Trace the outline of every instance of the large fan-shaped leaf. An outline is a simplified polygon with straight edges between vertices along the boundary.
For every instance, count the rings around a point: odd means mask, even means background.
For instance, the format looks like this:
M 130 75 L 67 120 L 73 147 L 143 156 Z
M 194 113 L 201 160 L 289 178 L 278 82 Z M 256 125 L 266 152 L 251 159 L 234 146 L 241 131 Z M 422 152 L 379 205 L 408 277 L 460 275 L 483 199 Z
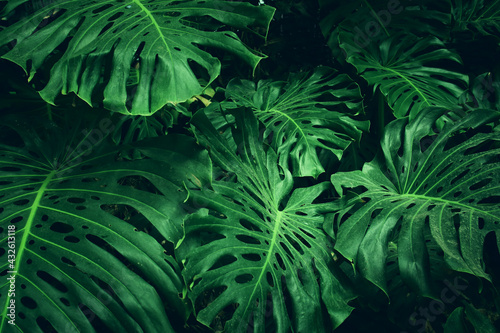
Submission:
M 255 332 L 324 332 L 338 325 L 349 315 L 351 308 L 346 304 L 351 297 L 346 290 L 347 284 L 341 284 L 339 280 L 341 276 L 335 267 L 330 251 L 329 239 L 321 228 L 324 219 L 319 213 L 330 211 L 336 207 L 331 203 L 313 203 L 328 186 L 326 182 L 309 187 L 295 189 L 292 193 L 293 181 L 290 171 L 286 169 L 271 148 L 266 148 L 259 138 L 257 121 L 250 110 L 238 110 L 236 114 L 236 128 L 231 139 L 238 149 L 234 150 L 209 122 L 204 113 L 198 112 L 193 119 L 197 129 L 199 140 L 210 148 L 212 158 L 225 170 L 236 174 L 238 181 L 224 180 L 213 182 L 213 190 L 193 191 L 190 196 L 194 202 L 207 208 L 189 217 L 186 222 L 186 238 L 179 250 L 186 256 L 184 276 L 190 285 L 190 297 L 197 306 L 197 319 L 208 326 L 223 309 L 227 320 L 225 328 L 228 332 L 246 332 L 250 328 Z M 208 294 L 211 301 L 208 305 L 200 303 Z
M 409 114 L 412 119 L 425 107 L 436 106 L 455 108 L 460 96 L 463 92 L 468 82 L 468 76 L 452 70 L 444 69 L 442 64 L 436 67 L 436 62 L 447 63 L 452 67 L 461 62 L 459 56 L 444 48 L 443 43 L 434 37 L 420 38 L 409 36 L 399 35 L 393 36 L 385 40 L 379 45 L 373 45 L 363 48 L 352 42 L 355 37 L 351 32 L 342 31 L 340 35 L 341 47 L 345 49 L 348 55 L 347 61 L 355 66 L 357 70 L 374 88 L 379 88 L 386 98 L 396 117 L 400 118 Z
M 202 181 L 206 181 L 207 155 L 198 151 L 187 137 L 170 137 L 152 143 L 142 150 L 149 160 L 117 162 L 117 149 L 108 147 L 104 140 L 95 142 L 104 133 L 94 130 L 74 147 L 77 152 L 68 154 L 66 144 L 73 145 L 65 139 L 75 129 L 70 126 L 66 132 L 60 127 L 44 128 L 45 135 L 39 135 L 34 131 L 18 131 L 24 140 L 24 147 L 2 145 L 0 152 L 0 269 L 3 280 L 0 289 L 0 303 L 2 307 L 0 332 L 11 332 L 8 304 L 15 302 L 15 324 L 19 332 L 90 332 L 97 331 L 130 332 L 169 332 L 173 330 L 165 311 L 171 315 L 173 310 L 181 325 L 187 311 L 178 295 L 183 286 L 178 265 L 160 244 L 167 242 L 175 243 L 183 236 L 182 223 L 184 213 L 180 205 L 185 198 L 182 181 L 186 181 L 194 171 Z M 10 286 L 6 278 L 11 276 L 15 278 L 15 293 L 8 293 Z M 131 214 L 122 218 L 115 216 L 117 210 Z M 110 125 L 105 118 L 100 124 L 109 129 Z
M 462 129 L 479 126 L 498 116 L 495 112 L 484 110 L 475 113 L 452 125 L 448 124 L 434 141 L 425 135 L 443 113 L 441 109 L 432 109 L 421 113 L 412 123 L 406 124 L 407 120 L 397 120 L 388 125 L 381 144 L 386 161 L 365 163 L 362 171 L 333 174 L 331 180 L 340 194 L 343 187 L 354 188 L 362 186 L 363 191 L 338 214 L 337 219 L 342 222 L 339 228 L 335 248 L 358 267 L 364 276 L 386 291 L 385 261 L 387 257 L 387 245 L 391 232 L 397 232 L 399 267 L 403 280 L 428 296 L 432 293 L 429 281 L 429 260 L 424 236 L 426 228 L 430 228 L 432 236 L 444 253 L 445 260 L 452 269 L 473 274 L 480 277 L 490 278 L 484 271 L 482 260 L 483 245 L 486 234 L 493 231 L 500 237 L 500 208 L 499 202 L 500 176 L 499 150 L 500 133 L 478 133 L 470 137 L 449 136 Z
M 355 120 L 350 116 L 362 110 L 360 87 L 345 74 L 339 74 L 334 70 L 324 67 L 320 67 L 310 74 L 292 74 L 287 82 L 267 80 L 260 81 L 256 84 L 247 80 L 233 79 L 228 85 L 226 91 L 226 97 L 233 101 L 236 106 L 250 107 L 254 112 L 257 118 L 263 122 L 267 128 L 263 137 L 272 136 L 272 147 L 285 155 L 291 157 L 294 176 L 311 176 L 316 177 L 325 170 L 319 161 L 317 149 L 328 149 L 340 159 L 344 150 L 355 140 L 360 140 L 362 130 L 368 130 L 368 122 Z M 222 103 L 222 107 L 230 109 L 233 103 Z
M 33 76 L 36 71 L 48 61 L 47 57 L 57 48 L 63 48 L 52 67 L 49 82 L 39 94 L 51 104 L 59 93 L 67 94 L 73 92 L 92 105 L 94 91 L 102 90 L 105 107 L 117 112 L 128 113 L 127 103 L 131 103 L 131 113 L 136 114 L 152 114 L 168 102 L 179 102 L 201 93 L 203 89 L 193 71 L 194 65 L 209 73 L 207 79 L 210 83 L 220 73 L 220 61 L 202 48 L 206 47 L 222 49 L 235 54 L 254 67 L 263 56 L 256 54 L 243 45 L 235 33 L 228 31 L 216 31 L 225 24 L 240 29 L 257 30 L 265 35 L 274 10 L 266 6 L 255 7 L 247 3 L 219 1 L 168 0 L 86 1 L 73 0 L 54 2 L 0 32 L 1 43 L 16 42 L 14 48 L 2 57 L 20 65 Z M 139 67 L 138 80 L 134 94 L 127 92 L 127 82 L 132 64 Z M 49 23 L 37 29 L 42 22 Z
M 479 0 L 471 0 L 467 1 L 459 0 L 452 0 L 452 12 L 455 26 L 454 28 L 459 31 L 475 30 L 484 35 L 491 35 L 500 37 L 500 1 L 498 0 L 489 1 Z

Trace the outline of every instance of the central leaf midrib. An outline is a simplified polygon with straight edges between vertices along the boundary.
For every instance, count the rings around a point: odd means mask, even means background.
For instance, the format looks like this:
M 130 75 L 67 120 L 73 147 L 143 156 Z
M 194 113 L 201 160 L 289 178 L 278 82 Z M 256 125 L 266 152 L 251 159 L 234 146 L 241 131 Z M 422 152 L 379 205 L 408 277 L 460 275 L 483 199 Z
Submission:
M 307 137 L 302 129 L 293 118 L 286 114 L 287 113 L 282 112 L 275 108 L 273 108 L 262 112 L 276 113 L 285 118 L 289 121 L 293 123 L 299 133 L 300 133 L 304 140 L 306 146 L 309 148 L 309 143 L 307 139 Z M 286 123 L 286 121 L 283 125 L 283 128 Z M 293 133 L 289 136 L 291 137 L 294 133 Z
M 441 198 L 437 197 L 433 197 L 421 195 L 413 194 L 400 194 L 400 196 L 426 200 L 431 201 L 436 201 L 448 204 L 448 205 L 452 205 L 459 206 L 465 208 L 469 210 L 473 210 L 489 216 L 493 218 L 498 218 L 498 216 L 491 214 L 488 211 L 482 210 L 472 206 L 463 204 L 459 202 L 455 201 L 448 200 Z
M 137 4 L 140 8 L 143 12 L 144 11 L 149 18 L 151 22 L 154 26 L 158 33 L 167 51 L 171 62 L 173 63 L 172 53 L 170 49 L 160 26 L 150 11 L 142 4 L 140 0 L 133 0 L 133 2 Z M 175 86 L 175 75 L 172 75 L 172 86 Z M 175 96 L 174 95 L 176 101 L 177 99 L 177 95 L 176 91 L 174 92 Z
M 407 82 L 417 93 L 419 95 L 423 98 L 425 103 L 430 106 L 431 105 L 432 105 L 427 99 L 424 94 L 420 91 L 420 89 L 413 84 L 406 76 L 399 72 L 389 67 L 379 66 L 374 67 L 377 68 L 384 70 L 384 69 L 390 71 L 394 73 L 401 78 Z
M 267 253 L 266 260 L 263 265 L 259 276 L 256 282 L 248 300 L 244 313 L 247 313 L 248 307 L 249 309 L 250 304 L 253 304 L 253 298 L 257 288 L 261 283 L 262 278 L 266 270 L 266 267 L 269 265 L 275 245 L 276 245 L 278 233 L 282 223 L 282 219 L 283 213 L 282 211 L 277 211 L 275 223 L 273 231 L 273 235 L 271 240 L 269 249 Z
M 20 243 L 15 248 L 19 250 L 16 254 L 16 261 L 13 272 L 17 272 L 22 262 L 22 258 L 26 245 L 30 231 L 32 225 L 36 214 L 40 205 L 40 202 L 47 187 L 57 172 L 57 170 L 53 170 L 48 174 L 46 178 L 43 182 L 30 208 L 31 210 L 28 218 L 24 227 L 23 235 Z M 2 321 L 0 325 L 0 333 L 3 329 L 3 327 L 6 320 L 7 307 L 10 302 L 11 297 L 7 294 L 6 300 L 2 314 Z M 13 274 L 17 275 L 16 273 Z

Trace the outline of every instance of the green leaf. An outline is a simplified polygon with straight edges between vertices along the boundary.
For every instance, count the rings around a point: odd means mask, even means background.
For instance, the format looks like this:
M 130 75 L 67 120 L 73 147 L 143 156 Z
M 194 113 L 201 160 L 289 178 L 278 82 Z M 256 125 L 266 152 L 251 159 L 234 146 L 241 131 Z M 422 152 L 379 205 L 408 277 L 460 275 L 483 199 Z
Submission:
M 364 48 L 352 42 L 355 38 L 351 32 L 341 31 L 340 36 L 340 46 L 348 53 L 347 61 L 356 67 L 359 74 L 375 89 L 379 88 L 385 97 L 395 116 L 401 118 L 409 115 L 412 120 L 424 107 L 435 106 L 456 109 L 459 99 L 468 83 L 468 76 L 453 70 L 444 69 L 444 65 L 436 66 L 436 62 L 447 63 L 450 67 L 462 62 L 458 55 L 444 48 L 444 44 L 435 37 L 418 38 L 410 35 L 398 35 L 388 38 L 381 43 Z
M 169 128 L 171 128 L 174 122 L 174 117 L 173 110 L 168 108 L 164 108 L 150 116 L 129 116 L 121 115 L 117 122 L 113 135 L 113 141 L 117 144 L 128 144 L 139 141 L 166 135 Z M 143 158 L 138 150 L 131 149 L 129 152 L 122 152 L 123 158 L 135 159 Z
M 419 114 L 416 119 L 408 124 L 406 118 L 389 123 L 382 139 L 383 158 L 365 164 L 362 171 L 344 172 L 332 175 L 331 179 L 338 193 L 343 194 L 343 188 L 352 188 L 360 191 L 338 215 L 338 221 L 343 221 L 339 228 L 335 248 L 348 259 L 352 261 L 366 278 L 386 292 L 385 262 L 387 257 L 387 245 L 391 233 L 397 232 L 399 270 L 404 281 L 425 295 L 432 295 L 430 280 L 428 251 L 424 235 L 428 227 L 432 236 L 444 253 L 445 260 L 452 269 L 489 279 L 489 275 L 485 273 L 482 260 L 483 245 L 486 234 L 493 231 L 499 235 L 499 222 L 500 216 L 498 191 L 500 184 L 498 160 L 500 133 L 478 133 L 474 135 L 456 134 L 470 127 L 474 128 L 498 118 L 498 112 L 483 110 L 476 112 L 453 124 L 448 123 L 435 139 L 426 136 L 444 110 L 433 108 Z
M 467 330 L 465 324 L 464 317 L 464 311 L 463 307 L 459 307 L 454 310 L 449 316 L 444 326 L 444 333 L 467 333 Z
M 484 314 L 479 311 L 470 303 L 466 302 L 465 305 L 465 312 L 467 317 L 472 324 L 476 332 L 487 333 L 493 333 L 497 332 L 497 331 L 491 322 Z
M 320 27 L 328 45 L 332 50 L 335 59 L 343 63 L 346 53 L 342 54 L 338 44 L 348 40 L 339 40 L 340 31 L 349 31 L 354 32 L 354 39 L 348 41 L 364 48 L 369 45 L 378 46 L 389 37 L 403 33 L 407 39 L 408 35 L 423 37 L 431 35 L 443 40 L 449 39 L 449 26 L 451 19 L 448 1 L 421 0 L 417 2 L 399 1 L 391 0 L 387 1 L 357 0 L 346 2 L 341 2 L 334 0 L 319 0 L 324 16 L 320 22 Z
M 47 126 L 38 133 L 16 118 L 18 124 L 10 131 L 3 127 L 15 142 L 23 142 L 22 146 L 2 145 L 0 149 L 0 238 L 1 256 L 0 271 L 7 273 L 0 288 L 0 303 L 2 307 L 0 332 L 7 332 L 10 328 L 7 305 L 15 300 L 16 314 L 15 324 L 20 331 L 31 332 L 53 331 L 64 332 L 101 330 L 127 332 L 141 332 L 174 331 L 170 322 L 172 317 L 182 324 L 188 312 L 178 295 L 184 287 L 178 265 L 161 244 L 168 242 L 176 244 L 183 236 L 182 220 L 186 214 L 181 205 L 186 196 L 182 182 L 188 182 L 189 174 L 194 167 L 202 180 L 209 171 L 207 154 L 195 148 L 193 141 L 183 136 L 171 136 L 154 141 L 142 152 L 150 159 L 137 161 L 117 161 L 119 150 L 105 142 L 103 126 L 95 128 L 81 140 L 71 141 L 71 133 L 77 133 L 78 128 L 69 124 L 65 127 Z M 15 294 L 8 294 L 9 286 L 6 277 L 15 277 Z M 15 261 L 9 262 L 7 250 L 11 249 L 15 245 Z M 190 160 L 205 161 L 203 169 Z M 15 227 L 14 236 L 7 232 Z M 155 151 L 155 145 L 163 148 Z
M 475 309 L 473 305 L 467 302 L 464 302 L 465 308 L 465 314 L 472 325 L 474 332 L 489 333 L 493 333 L 497 331 L 489 319 L 482 313 L 476 309 Z M 472 332 L 468 327 L 465 321 L 464 312 L 464 307 L 459 307 L 452 312 L 448 318 L 444 327 L 444 333 L 463 333 Z
M 468 96 L 472 101 L 473 107 L 478 108 L 497 110 L 500 110 L 500 84 L 492 78 L 496 78 L 500 72 L 497 68 L 493 72 L 489 72 L 481 74 L 474 78 L 471 84 L 469 96 Z
M 498 0 L 489 1 L 479 0 L 466 1 L 458 0 L 452 0 L 452 13 L 454 20 L 454 30 L 461 31 L 476 31 L 484 35 L 490 35 L 498 37 L 500 32 L 500 1 Z
M 212 183 L 213 188 L 190 192 L 191 200 L 204 209 L 186 218 L 186 237 L 179 249 L 181 257 L 185 258 L 184 278 L 190 287 L 189 296 L 196 306 L 197 320 L 209 326 L 222 310 L 227 320 L 223 329 L 229 332 L 244 332 L 253 327 L 253 332 L 327 332 L 336 327 L 348 316 L 352 309 L 347 303 L 352 297 L 347 284 L 332 258 L 330 240 L 321 227 L 325 218 L 320 214 L 334 210 L 338 205 L 334 203 L 314 203 L 319 195 L 330 186 L 326 182 L 292 191 L 294 181 L 291 174 L 271 147 L 264 145 L 258 134 L 259 129 L 257 120 L 249 110 L 235 110 L 235 126 L 230 143 L 219 134 L 202 111 L 195 114 L 193 118 L 200 142 L 209 147 L 212 159 L 223 169 L 236 175 L 237 180 L 223 179 Z M 200 303 L 209 294 L 210 304 Z
M 258 119 L 264 123 L 266 129 L 263 134 L 265 138 L 272 137 L 272 147 L 285 156 L 289 156 L 293 164 L 293 176 L 311 176 L 316 177 L 325 171 L 318 158 L 318 149 L 327 149 L 341 159 L 344 150 L 354 141 L 360 141 L 362 131 L 368 131 L 369 122 L 352 119 L 352 116 L 362 110 L 361 94 L 358 85 L 345 74 L 340 74 L 335 70 L 324 67 L 320 67 L 311 73 L 292 74 L 287 82 L 267 80 L 260 81 L 256 84 L 247 80 L 234 79 L 230 81 L 226 89 L 226 95 L 233 103 L 223 102 L 220 107 L 227 109 L 244 106 L 252 109 Z
M 219 74 L 221 65 L 219 60 L 204 49 L 221 49 L 234 54 L 254 68 L 263 57 L 247 48 L 232 31 L 217 31 L 226 25 L 234 28 L 260 32 L 264 37 L 274 12 L 273 8 L 266 6 L 257 7 L 247 3 L 220 1 L 200 1 L 182 0 L 154 1 L 132 0 L 121 1 L 105 0 L 96 2 L 71 0 L 67 1 L 55 1 L 26 18 L 19 21 L 0 32 L 0 40 L 4 43 L 16 42 L 15 47 L 1 57 L 16 63 L 32 76 L 44 65 L 51 66 L 50 80 L 40 93 L 45 100 L 53 104 L 57 95 L 73 92 L 91 105 L 102 91 L 105 108 L 125 114 L 148 115 L 158 110 L 169 102 L 174 103 L 183 101 L 204 91 L 198 79 L 206 76 L 209 85 Z M 132 74 L 139 78 L 134 93 L 127 91 L 127 81 Z M 52 67 L 48 58 L 57 49 L 59 53 Z M 130 67 L 139 68 L 139 73 L 131 74 Z M 48 23 L 37 30 L 41 22 Z

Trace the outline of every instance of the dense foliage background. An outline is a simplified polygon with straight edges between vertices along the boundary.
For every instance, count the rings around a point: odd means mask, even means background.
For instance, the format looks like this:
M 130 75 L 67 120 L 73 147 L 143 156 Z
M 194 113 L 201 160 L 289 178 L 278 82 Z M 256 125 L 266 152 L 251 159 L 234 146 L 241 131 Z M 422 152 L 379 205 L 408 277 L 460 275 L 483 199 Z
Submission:
M 363 0 L 359 1 L 307 0 L 220 1 L 168 0 L 0 0 L 0 288 L 1 332 L 500 332 L 500 172 L 500 1 Z

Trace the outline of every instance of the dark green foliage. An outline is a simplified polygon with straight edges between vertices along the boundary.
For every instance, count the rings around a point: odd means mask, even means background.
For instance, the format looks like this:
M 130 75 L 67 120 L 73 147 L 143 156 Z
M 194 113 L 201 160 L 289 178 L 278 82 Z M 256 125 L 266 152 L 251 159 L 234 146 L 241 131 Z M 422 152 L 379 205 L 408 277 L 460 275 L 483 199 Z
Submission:
M 263 0 L 126 0 L 122 1 L 0 0 L 0 332 L 319 332 L 500 332 L 500 83 L 500 18 L 500 1 L 416 0 Z

